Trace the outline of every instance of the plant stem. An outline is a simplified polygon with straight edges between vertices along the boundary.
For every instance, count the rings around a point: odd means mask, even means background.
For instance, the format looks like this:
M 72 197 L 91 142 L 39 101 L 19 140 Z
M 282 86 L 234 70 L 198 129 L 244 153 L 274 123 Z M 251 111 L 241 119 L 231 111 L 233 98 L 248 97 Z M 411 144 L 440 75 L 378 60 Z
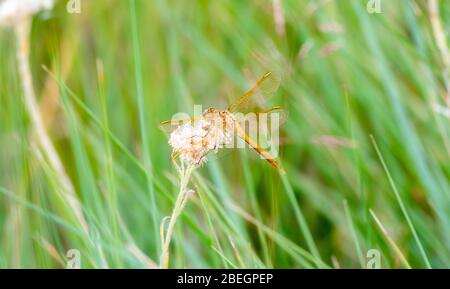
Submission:
M 437 46 L 440 52 L 443 63 L 443 76 L 447 92 L 446 98 L 447 106 L 450 106 L 450 53 L 447 44 L 445 31 L 439 16 L 439 3 L 435 0 L 429 0 L 428 4 L 430 16 L 430 21 Z
M 81 211 L 81 209 L 75 197 L 75 192 L 74 188 L 52 143 L 44 125 L 37 102 L 34 90 L 32 77 L 29 60 L 30 45 L 29 41 L 31 26 L 31 18 L 26 18 L 16 25 L 17 49 L 17 56 L 19 72 L 23 88 L 25 105 L 34 128 L 40 145 L 51 166 L 58 175 L 65 192 L 67 192 L 67 200 L 84 229 L 87 229 L 87 225 Z
M 185 167 L 184 166 L 179 170 L 180 176 L 180 188 L 176 202 L 173 209 L 165 236 L 164 235 L 164 229 L 161 230 L 162 250 L 161 264 L 161 268 L 167 269 L 169 265 L 169 250 L 171 238 L 173 231 L 174 226 L 178 217 L 182 211 L 185 206 L 188 197 L 188 193 L 187 186 L 189 182 L 194 166 L 189 166 Z M 165 223 L 164 220 L 161 225 L 163 227 Z

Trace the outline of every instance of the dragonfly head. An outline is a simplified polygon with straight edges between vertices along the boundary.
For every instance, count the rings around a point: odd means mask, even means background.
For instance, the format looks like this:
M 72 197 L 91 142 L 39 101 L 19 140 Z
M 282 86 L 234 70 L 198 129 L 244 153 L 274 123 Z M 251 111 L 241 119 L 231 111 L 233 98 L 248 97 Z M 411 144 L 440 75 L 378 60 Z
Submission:
M 218 112 L 218 110 L 214 108 L 210 107 L 211 108 L 207 108 L 203 113 L 204 115 L 209 114 L 213 114 Z

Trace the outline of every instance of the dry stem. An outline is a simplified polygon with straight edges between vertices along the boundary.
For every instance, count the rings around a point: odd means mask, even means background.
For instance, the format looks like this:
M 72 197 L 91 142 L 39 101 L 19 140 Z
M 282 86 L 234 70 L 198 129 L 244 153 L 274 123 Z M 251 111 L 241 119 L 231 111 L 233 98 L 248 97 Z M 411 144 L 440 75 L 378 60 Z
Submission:
M 161 237 L 162 247 L 161 268 L 167 269 L 169 265 L 169 255 L 170 243 L 173 231 L 174 226 L 178 217 L 182 211 L 186 204 L 186 202 L 189 196 L 187 188 L 188 183 L 193 170 L 195 167 L 190 165 L 186 166 L 182 163 L 177 169 L 180 175 L 180 188 L 177 199 L 174 206 L 172 213 L 170 217 L 169 222 L 166 233 L 164 235 L 164 228 L 167 218 L 164 218 L 161 224 Z
M 429 0 L 429 6 L 430 20 L 432 27 L 436 43 L 440 52 L 444 67 L 443 69 L 444 79 L 446 87 L 446 91 L 447 93 L 446 98 L 447 106 L 450 106 L 450 53 L 447 45 L 445 33 L 440 19 L 439 14 L 438 4 L 436 0 Z
M 30 68 L 29 57 L 30 45 L 29 41 L 31 26 L 31 18 L 26 18 L 16 25 L 17 47 L 17 57 L 20 77 L 22 82 L 25 105 L 34 128 L 40 145 L 51 166 L 59 176 L 65 192 L 69 193 L 66 198 L 84 229 L 87 229 L 87 225 L 82 214 L 78 203 L 75 197 L 75 192 L 72 184 L 66 173 L 62 163 L 45 129 L 36 99 L 35 93 L 33 87 L 32 75 Z

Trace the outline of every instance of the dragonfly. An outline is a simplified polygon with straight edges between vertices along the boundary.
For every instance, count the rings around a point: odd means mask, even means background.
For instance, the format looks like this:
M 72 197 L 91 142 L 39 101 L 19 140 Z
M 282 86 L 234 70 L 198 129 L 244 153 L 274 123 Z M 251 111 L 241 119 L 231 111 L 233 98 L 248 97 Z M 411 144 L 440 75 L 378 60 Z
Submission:
M 267 120 L 276 114 L 277 120 L 274 124 L 280 126 L 286 121 L 288 113 L 284 107 L 280 106 L 274 106 L 268 109 L 258 109 L 263 101 L 272 96 L 279 86 L 279 79 L 274 78 L 271 72 L 267 72 L 257 80 L 255 84 L 247 91 L 239 97 L 226 109 L 208 108 L 199 116 L 200 119 L 211 121 L 212 120 L 218 120 L 220 130 L 227 134 L 230 129 L 234 130 L 233 136 L 237 136 L 244 141 L 272 166 L 282 173 L 285 173 L 278 161 L 267 151 L 262 147 L 258 141 L 247 134 L 245 130 L 246 113 L 252 112 L 258 122 L 262 119 Z M 164 131 L 171 132 L 188 122 L 197 122 L 199 117 L 190 117 L 192 118 L 173 119 L 164 121 L 160 123 L 160 128 Z M 256 127 L 258 134 L 264 134 L 269 133 L 257 122 Z

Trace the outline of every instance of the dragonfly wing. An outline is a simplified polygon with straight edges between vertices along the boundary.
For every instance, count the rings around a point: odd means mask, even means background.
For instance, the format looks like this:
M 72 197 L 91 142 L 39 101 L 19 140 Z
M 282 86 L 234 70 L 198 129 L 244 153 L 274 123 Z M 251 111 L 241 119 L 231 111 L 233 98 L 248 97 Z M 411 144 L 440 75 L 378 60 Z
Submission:
M 236 150 L 232 148 L 222 148 L 216 151 L 210 151 L 207 155 L 207 163 L 220 161 L 225 158 L 228 158 L 237 154 L 237 150 Z
M 245 114 L 235 114 L 235 115 L 240 126 L 249 134 L 256 139 L 256 131 L 259 136 L 259 138 L 268 136 L 272 133 L 278 131 L 280 126 L 284 124 L 287 120 L 288 116 L 288 111 L 284 107 L 278 106 L 274 106 L 274 107 L 256 112 L 252 112 Z
M 229 106 L 228 111 L 233 112 L 238 112 L 236 111 L 245 112 L 255 110 L 256 107 L 260 107 L 265 101 L 273 95 L 278 88 L 281 80 L 270 72 L 268 72 L 258 80 L 254 86 L 249 90 L 240 96 L 234 103 Z
M 167 132 L 171 132 L 178 128 L 179 126 L 189 122 L 193 122 L 196 120 L 192 117 L 190 118 L 184 118 L 178 119 L 172 120 L 174 119 L 164 121 L 159 124 L 159 128 L 163 131 Z
M 280 165 L 271 154 L 262 147 L 252 138 L 248 135 L 246 133 L 238 124 L 236 125 L 237 135 L 243 140 L 260 155 L 261 158 L 264 159 L 273 166 L 283 173 L 284 172 Z
M 238 135 L 256 150 L 263 158 L 265 155 L 259 152 L 255 147 L 256 146 L 262 150 L 269 150 L 271 155 L 277 155 L 279 151 L 280 141 L 280 132 L 279 127 L 286 122 L 288 115 L 288 111 L 280 106 L 276 106 L 269 109 L 263 110 L 255 113 L 241 114 L 242 117 L 237 117 L 237 124 L 246 135 Z M 248 137 L 251 143 L 244 138 Z

